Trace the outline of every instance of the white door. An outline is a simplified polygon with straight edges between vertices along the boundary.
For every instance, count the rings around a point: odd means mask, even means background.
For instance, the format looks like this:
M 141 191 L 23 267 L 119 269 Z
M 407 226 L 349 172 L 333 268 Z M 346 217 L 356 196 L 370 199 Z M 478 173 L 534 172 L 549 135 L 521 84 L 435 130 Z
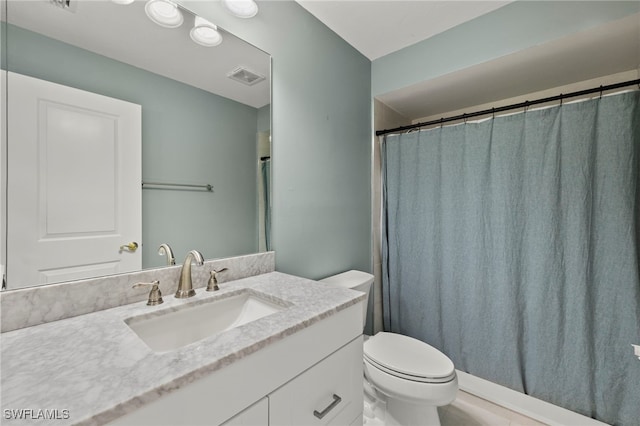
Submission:
M 141 106 L 124 101 L 9 72 L 8 77 L 8 128 L 7 283 L 8 289 L 137 270 L 141 269 L 141 249 L 121 247 L 130 243 L 141 244 Z

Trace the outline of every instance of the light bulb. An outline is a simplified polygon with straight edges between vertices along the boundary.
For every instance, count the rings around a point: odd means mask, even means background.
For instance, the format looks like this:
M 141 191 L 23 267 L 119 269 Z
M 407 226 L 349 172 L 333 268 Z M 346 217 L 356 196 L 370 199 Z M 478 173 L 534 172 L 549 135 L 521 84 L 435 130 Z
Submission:
M 159 25 L 169 28 L 175 28 L 180 26 L 183 22 L 183 16 L 177 5 L 170 1 L 166 0 L 149 0 L 145 5 L 145 12 L 150 19 Z
M 217 26 L 203 18 L 196 16 L 195 19 L 194 26 L 190 32 L 190 36 L 194 42 L 207 47 L 211 47 L 219 45 L 222 41 L 222 35 L 217 31 Z
M 241 18 L 250 18 L 255 16 L 258 12 L 258 7 L 257 3 L 253 0 L 222 0 L 225 7 L 234 15 Z

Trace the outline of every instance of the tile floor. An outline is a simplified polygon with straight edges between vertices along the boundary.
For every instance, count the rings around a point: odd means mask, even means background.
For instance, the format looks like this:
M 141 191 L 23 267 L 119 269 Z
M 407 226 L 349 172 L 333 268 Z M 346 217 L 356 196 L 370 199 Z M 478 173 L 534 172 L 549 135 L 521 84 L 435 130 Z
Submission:
M 544 424 L 475 396 L 462 391 L 458 391 L 456 400 L 451 404 L 438 409 L 442 426 L 544 426 Z M 383 421 L 379 418 L 384 418 L 384 414 L 368 404 L 366 396 L 365 397 L 365 411 L 364 422 L 365 426 L 385 426 Z M 374 412 L 370 409 L 374 408 Z

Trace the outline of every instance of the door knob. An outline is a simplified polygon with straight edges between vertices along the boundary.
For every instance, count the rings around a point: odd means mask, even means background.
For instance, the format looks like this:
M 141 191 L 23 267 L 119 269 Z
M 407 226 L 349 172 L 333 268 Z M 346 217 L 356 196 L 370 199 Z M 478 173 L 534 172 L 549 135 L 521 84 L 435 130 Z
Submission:
M 120 246 L 120 251 L 127 250 L 131 252 L 135 252 L 138 248 L 139 247 L 138 243 L 134 241 L 127 244 L 123 245 Z

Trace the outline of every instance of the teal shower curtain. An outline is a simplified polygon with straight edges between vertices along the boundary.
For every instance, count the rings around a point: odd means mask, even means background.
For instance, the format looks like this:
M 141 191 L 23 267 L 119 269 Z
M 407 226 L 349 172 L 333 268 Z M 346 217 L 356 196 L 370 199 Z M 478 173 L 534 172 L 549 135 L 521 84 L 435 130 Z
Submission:
M 640 91 L 621 94 L 448 127 L 387 136 L 382 142 L 384 215 L 383 220 L 383 295 L 385 329 L 421 339 L 446 353 L 461 370 L 611 424 L 640 425 L 640 362 L 633 354 L 632 343 L 640 344 Z

